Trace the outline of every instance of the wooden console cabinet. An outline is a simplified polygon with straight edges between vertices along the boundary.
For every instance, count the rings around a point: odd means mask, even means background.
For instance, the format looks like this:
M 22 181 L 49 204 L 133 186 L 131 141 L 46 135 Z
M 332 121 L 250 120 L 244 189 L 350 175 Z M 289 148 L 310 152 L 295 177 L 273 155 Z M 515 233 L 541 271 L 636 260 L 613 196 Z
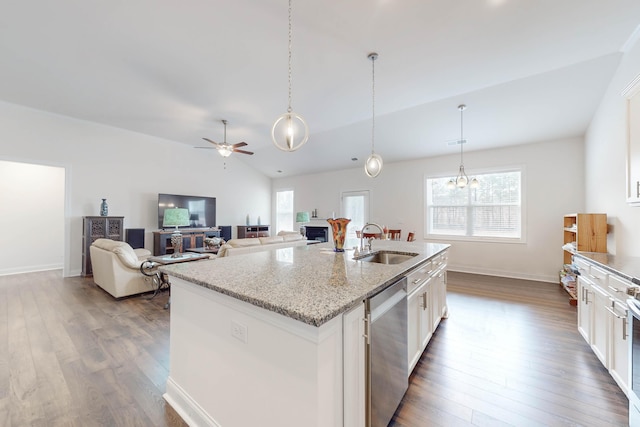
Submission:
M 249 225 L 247 226 L 237 226 L 237 238 L 247 238 L 266 237 L 270 236 L 270 225 Z
M 220 237 L 220 230 L 204 229 L 181 229 L 180 231 L 183 237 L 183 251 L 190 248 L 204 247 L 204 239 L 212 237 Z M 171 235 L 175 230 L 160 230 L 153 232 L 154 240 L 154 256 L 157 256 L 174 253 L 174 249 L 171 243 Z
M 100 238 L 106 238 L 122 242 L 124 234 L 124 227 L 123 225 L 124 217 L 120 216 L 85 216 L 83 219 L 82 257 L 82 270 L 81 274 L 83 277 L 92 275 L 92 268 L 89 248 L 94 241 Z

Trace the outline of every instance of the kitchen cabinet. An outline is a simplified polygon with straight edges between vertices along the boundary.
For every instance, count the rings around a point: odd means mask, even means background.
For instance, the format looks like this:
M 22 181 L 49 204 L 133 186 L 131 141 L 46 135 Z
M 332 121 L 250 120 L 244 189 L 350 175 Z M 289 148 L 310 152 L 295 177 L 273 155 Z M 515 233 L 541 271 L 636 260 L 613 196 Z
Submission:
M 595 354 L 625 394 L 629 393 L 629 348 L 627 316 L 629 308 L 626 304 L 627 290 L 632 287 L 637 287 L 627 279 L 590 263 L 582 258 L 577 258 L 574 262 L 580 273 L 578 277 L 578 329 L 580 333 L 590 346 Z
M 608 368 L 609 364 L 608 356 L 609 314 L 606 308 L 609 302 L 608 294 L 599 286 L 593 283 L 592 288 L 593 302 L 591 316 L 592 314 L 591 346 L 593 351 L 604 366 Z
M 577 307 L 578 315 L 578 331 L 588 343 L 591 343 L 591 316 L 592 296 L 591 283 L 579 275 L 577 282 L 578 284 L 578 295 L 580 296 Z
M 611 305 L 607 309 L 610 314 L 610 346 L 609 371 L 613 378 L 627 396 L 630 387 L 629 380 L 629 346 L 627 322 L 628 309 L 626 305 L 611 298 Z
M 626 193 L 627 203 L 633 206 L 640 206 L 640 74 L 623 90 L 622 94 L 626 99 L 626 137 L 627 141 L 626 182 Z
M 408 313 L 407 325 L 408 333 L 408 374 L 409 376 L 422 355 L 441 320 L 447 314 L 446 291 L 446 278 L 447 252 L 445 251 L 422 264 L 416 269 L 407 275 L 408 283 L 407 295 Z
M 431 319 L 430 303 L 431 295 L 431 286 L 433 278 L 429 277 L 426 281 L 422 282 L 419 287 L 407 296 L 408 310 L 408 367 L 409 365 L 408 375 L 410 374 L 420 358 L 432 334 L 433 330 Z

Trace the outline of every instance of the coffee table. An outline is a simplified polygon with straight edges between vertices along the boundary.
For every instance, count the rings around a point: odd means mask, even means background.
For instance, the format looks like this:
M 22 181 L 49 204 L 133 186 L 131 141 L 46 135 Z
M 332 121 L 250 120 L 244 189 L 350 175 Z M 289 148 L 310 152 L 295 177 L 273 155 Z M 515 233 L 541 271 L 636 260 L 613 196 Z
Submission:
M 152 296 L 148 299 L 153 299 L 159 292 L 170 289 L 170 285 L 169 276 L 157 270 L 158 265 L 165 265 L 209 259 L 209 255 L 202 253 L 190 253 L 183 253 L 178 257 L 174 257 L 170 254 L 166 255 L 149 257 L 141 264 L 140 269 L 141 273 L 147 276 L 153 277 L 153 282 L 157 285 Z M 165 304 L 164 308 L 167 309 L 170 304 L 170 300 Z

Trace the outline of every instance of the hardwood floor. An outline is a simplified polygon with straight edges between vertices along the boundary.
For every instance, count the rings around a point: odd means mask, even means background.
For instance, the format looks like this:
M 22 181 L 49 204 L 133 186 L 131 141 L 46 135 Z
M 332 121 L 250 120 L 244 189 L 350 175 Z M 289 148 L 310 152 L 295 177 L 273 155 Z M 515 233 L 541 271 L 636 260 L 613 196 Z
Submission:
M 628 422 L 628 400 L 579 334 L 576 327 L 576 308 L 569 305 L 567 295 L 558 285 L 449 272 L 448 277 L 449 318 L 442 321 L 410 379 L 410 387 L 389 426 L 626 426 Z
M 627 400 L 576 330 L 576 310 L 568 304 L 566 296 L 558 285 L 449 273 L 448 290 L 450 317 L 442 322 L 411 378 L 411 385 L 390 426 L 531 426 L 624 426 L 628 417 Z M 62 278 L 60 270 L 0 277 L 0 426 L 184 426 L 183 421 L 162 399 L 169 367 L 169 310 L 162 309 L 169 295 L 162 294 L 150 301 L 146 295 L 117 301 L 94 285 L 90 279 Z

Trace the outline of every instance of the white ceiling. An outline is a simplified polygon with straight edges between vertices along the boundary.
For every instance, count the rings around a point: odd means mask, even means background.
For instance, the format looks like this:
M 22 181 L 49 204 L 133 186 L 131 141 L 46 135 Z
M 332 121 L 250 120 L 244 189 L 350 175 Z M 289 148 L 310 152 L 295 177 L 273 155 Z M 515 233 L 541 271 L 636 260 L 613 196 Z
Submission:
M 371 151 L 371 62 L 366 57 L 372 50 L 380 54 L 376 64 L 376 151 L 387 162 L 460 152 L 458 147 L 446 142 L 460 138 L 460 102 L 468 105 L 464 115 L 465 151 L 569 137 L 582 136 L 620 60 L 624 46 L 636 37 L 640 18 L 640 0 L 293 0 L 293 110 L 306 118 L 311 131 L 310 141 L 295 153 L 280 152 L 270 141 L 271 124 L 287 109 L 287 0 L 140 0 L 97 2 L 66 0 L 32 2 L 4 1 L 0 22 L 0 100 L 176 141 L 192 154 L 194 146 L 206 146 L 202 137 L 223 141 L 222 119 L 228 119 L 227 142 L 246 141 L 254 156 L 234 154 L 229 161 L 243 161 L 273 177 L 356 166 L 352 157 L 361 165 Z M 217 157 L 215 149 L 198 153 Z

